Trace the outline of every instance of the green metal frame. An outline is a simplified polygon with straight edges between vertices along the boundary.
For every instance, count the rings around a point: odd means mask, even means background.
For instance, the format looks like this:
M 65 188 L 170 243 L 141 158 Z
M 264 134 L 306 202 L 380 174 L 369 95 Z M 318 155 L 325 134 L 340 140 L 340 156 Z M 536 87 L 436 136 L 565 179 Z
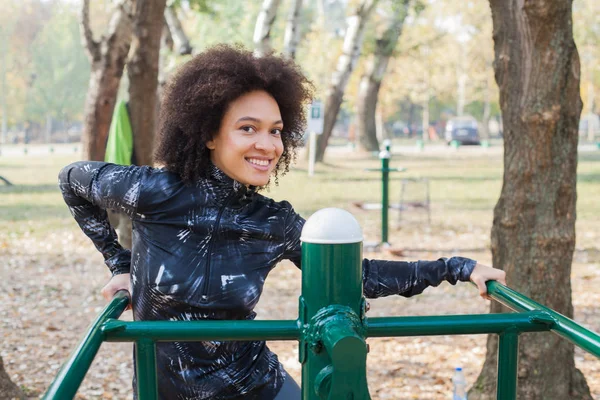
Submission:
M 83 339 L 63 366 L 42 399 L 69 399 L 74 397 L 102 342 L 136 342 L 137 388 L 140 400 L 157 399 L 155 344 L 162 341 L 251 340 L 299 340 L 299 357 L 302 364 L 302 399 L 370 399 L 366 377 L 366 357 L 369 349 L 364 339 L 373 337 L 479 334 L 499 334 L 498 386 L 497 399 L 516 400 L 517 387 L 518 339 L 520 333 L 529 332 L 552 331 L 599 358 L 600 354 L 600 336 L 573 321 L 509 288 L 495 282 L 487 282 L 488 292 L 492 298 L 517 311 L 516 313 L 498 314 L 367 318 L 365 300 L 362 293 L 362 243 L 304 243 L 302 247 L 302 294 L 299 301 L 299 318 L 295 320 L 263 321 L 123 321 L 116 320 L 130 303 L 126 292 L 119 292 L 90 326 Z
M 390 145 L 386 145 L 386 150 L 379 153 L 379 157 L 381 160 L 381 168 L 367 168 L 366 171 L 377 171 L 382 173 L 381 181 L 382 183 L 382 201 L 381 224 L 381 245 L 389 245 L 388 234 L 389 230 L 388 226 L 389 196 L 389 176 L 390 172 L 402 172 L 406 171 L 406 168 L 390 168 L 389 164 L 391 156 L 390 149 Z

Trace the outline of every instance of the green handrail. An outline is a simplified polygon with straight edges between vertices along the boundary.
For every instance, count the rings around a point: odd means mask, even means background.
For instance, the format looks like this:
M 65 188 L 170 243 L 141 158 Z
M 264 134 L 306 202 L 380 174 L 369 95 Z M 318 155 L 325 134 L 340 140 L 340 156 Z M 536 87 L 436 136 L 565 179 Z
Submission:
M 127 291 L 119 291 L 115 295 L 111 302 L 107 305 L 89 327 L 83 338 L 62 367 L 44 395 L 42 399 L 73 399 L 97 352 L 104 338 L 102 330 L 103 325 L 108 319 L 115 318 L 119 318 L 129 303 L 129 295 Z
M 139 338 L 147 338 L 156 341 L 201 341 L 218 340 L 223 341 L 232 340 L 241 341 L 264 340 L 298 340 L 301 335 L 301 328 L 297 320 L 262 321 L 237 320 L 233 321 L 129 321 L 107 320 L 101 328 L 106 340 L 112 342 L 134 341 Z
M 515 355 L 518 343 L 518 334 L 524 332 L 553 331 L 583 349 L 600 358 L 600 335 L 511 289 L 496 282 L 487 282 L 488 292 L 492 298 L 519 312 L 515 313 L 497 314 L 363 318 L 367 337 L 384 337 L 475 334 L 499 334 L 502 342 L 506 342 L 507 349 L 498 352 L 506 355 L 508 368 L 499 368 L 498 399 L 516 399 L 516 360 Z M 259 321 L 123 321 L 116 320 L 129 304 L 128 292 L 122 291 L 117 293 L 113 299 L 102 311 L 90 326 L 82 340 L 65 363 L 42 399 L 68 399 L 74 397 L 102 342 L 138 342 L 144 340 L 145 349 L 152 359 L 153 352 L 150 346 L 159 341 L 246 340 L 303 340 L 305 329 L 299 320 Z M 146 384 L 139 389 L 144 393 L 140 399 L 155 398 L 148 389 L 155 386 Z M 155 373 L 150 372 L 150 381 L 155 383 Z
M 600 335 L 586 328 L 581 325 L 557 312 L 538 303 L 518 292 L 508 287 L 502 285 L 494 281 L 490 281 L 486 284 L 491 297 L 510 308 L 519 311 L 542 311 L 555 321 L 550 329 L 555 333 L 588 352 L 600 358 Z

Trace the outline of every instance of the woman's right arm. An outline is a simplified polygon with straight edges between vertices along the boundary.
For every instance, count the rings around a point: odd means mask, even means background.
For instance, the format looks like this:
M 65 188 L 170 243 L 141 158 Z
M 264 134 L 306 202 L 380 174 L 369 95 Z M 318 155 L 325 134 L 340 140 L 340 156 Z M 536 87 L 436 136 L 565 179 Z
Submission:
M 115 231 L 110 225 L 107 214 L 106 209 L 113 209 L 124 212 L 132 218 L 136 218 L 142 178 L 148 169 L 146 167 L 122 166 L 102 162 L 82 161 L 73 163 L 62 169 L 59 175 L 59 185 L 65 202 L 76 221 L 84 233 L 91 239 L 95 246 L 102 254 L 113 276 L 130 272 L 131 252 L 120 245 Z

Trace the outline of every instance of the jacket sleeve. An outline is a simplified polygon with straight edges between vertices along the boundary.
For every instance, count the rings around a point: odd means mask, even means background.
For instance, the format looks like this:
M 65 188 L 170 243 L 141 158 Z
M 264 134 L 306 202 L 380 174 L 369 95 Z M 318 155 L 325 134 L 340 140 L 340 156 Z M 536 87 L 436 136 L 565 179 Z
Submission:
M 449 258 L 441 258 L 435 261 L 423 261 L 409 262 L 403 261 L 363 260 L 363 284 L 365 298 L 377 298 L 392 295 L 399 295 L 407 297 L 422 293 L 428 286 L 437 286 L 443 281 L 447 281 L 454 286 L 459 281 L 469 281 L 470 276 L 477 262 L 471 259 L 462 257 L 453 257 Z
M 131 252 L 120 245 L 115 231 L 110 225 L 106 209 L 113 209 L 126 213 L 131 219 L 136 216 L 142 176 L 147 169 L 134 166 L 120 166 L 102 162 L 83 161 L 73 163 L 62 169 L 59 175 L 59 185 L 65 202 L 76 221 L 84 233 L 91 239 L 95 246 L 102 254 L 106 263 L 113 275 L 130 272 Z
M 444 280 L 454 285 L 459 281 L 469 281 L 470 276 L 477 262 L 471 259 L 462 257 L 452 257 L 450 258 L 441 258 L 435 261 L 418 261 L 414 262 L 398 261 L 372 260 L 364 259 L 362 265 L 364 295 L 368 298 L 375 298 L 396 295 L 407 297 L 422 293 L 428 286 L 437 286 Z M 285 248 L 283 258 L 291 260 L 299 269 L 301 265 L 301 246 L 300 237 L 305 220 L 290 207 L 290 211 L 286 220 L 285 233 Z
M 290 208 L 285 222 L 285 232 L 284 234 L 285 238 L 283 259 L 287 259 L 291 261 L 299 268 L 301 268 L 301 243 L 300 238 L 302 229 L 306 220 L 295 212 L 289 203 L 285 202 L 285 204 Z

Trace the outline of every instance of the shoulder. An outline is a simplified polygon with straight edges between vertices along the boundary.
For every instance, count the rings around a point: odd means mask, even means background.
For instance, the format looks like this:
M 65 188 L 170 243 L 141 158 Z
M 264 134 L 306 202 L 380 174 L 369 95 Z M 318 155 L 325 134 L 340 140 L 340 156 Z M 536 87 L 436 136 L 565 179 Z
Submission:
M 164 168 L 157 168 L 145 166 L 139 168 L 145 168 L 146 180 L 148 183 L 157 184 L 164 184 L 171 185 L 183 183 L 179 175 L 173 172 L 169 171 Z
M 295 211 L 291 203 L 285 200 L 277 201 L 262 195 L 258 194 L 255 200 L 256 201 L 263 206 L 269 209 L 272 214 L 276 214 L 281 215 L 284 219 L 286 225 L 295 225 L 300 227 L 304 224 L 304 219 Z
M 279 211 L 283 212 L 288 213 L 293 211 L 293 207 L 288 201 L 284 200 L 280 201 L 276 201 L 270 198 L 256 192 L 254 199 L 256 203 L 262 206 L 267 207 L 275 211 Z
M 156 168 L 145 166 L 139 168 L 144 168 L 143 178 L 141 182 L 141 190 L 146 195 L 151 195 L 151 194 L 169 197 L 180 191 L 185 185 L 183 181 L 178 174 L 167 170 L 164 168 Z

